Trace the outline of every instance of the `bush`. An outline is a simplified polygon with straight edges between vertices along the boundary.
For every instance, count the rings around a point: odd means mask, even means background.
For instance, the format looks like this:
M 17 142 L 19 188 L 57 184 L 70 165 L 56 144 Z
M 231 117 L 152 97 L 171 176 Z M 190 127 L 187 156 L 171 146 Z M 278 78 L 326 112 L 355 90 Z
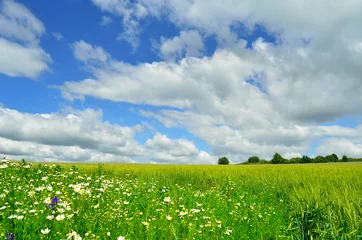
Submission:
M 221 165 L 228 165 L 229 163 L 229 162 L 228 158 L 224 157 L 218 159 L 218 164 Z
M 248 159 L 248 163 L 258 163 L 260 161 L 259 157 L 255 156 L 253 156 Z

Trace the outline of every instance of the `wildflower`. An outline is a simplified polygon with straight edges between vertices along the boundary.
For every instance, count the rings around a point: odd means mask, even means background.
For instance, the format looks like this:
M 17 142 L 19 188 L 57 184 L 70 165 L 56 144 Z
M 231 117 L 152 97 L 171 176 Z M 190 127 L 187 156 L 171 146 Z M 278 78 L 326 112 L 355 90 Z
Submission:
M 57 204 L 59 202 L 59 198 L 58 197 L 54 197 L 52 200 L 52 204 L 53 203 Z
M 201 211 L 198 209 L 191 209 L 191 212 L 195 213 L 199 213 Z
M 51 205 L 53 212 L 55 209 L 55 205 L 59 202 L 59 198 L 58 197 L 54 197 L 51 201 L 52 202 L 48 203 L 47 207 L 48 209 Z M 46 199 L 47 201 L 50 199 Z
M 74 240 L 82 240 L 82 238 L 79 234 L 74 231 L 70 232 L 72 233 L 67 234 L 67 236 L 68 238 L 66 239 L 71 239 L 73 237 Z
M 49 204 L 52 202 L 52 199 L 49 197 L 45 199 L 44 202 L 44 203 Z
M 141 223 L 145 226 L 149 226 L 149 223 L 147 222 L 143 222 Z
M 232 231 L 232 230 L 227 229 L 225 233 L 225 234 L 230 235 L 231 235 Z
M 170 221 L 172 220 L 172 217 L 168 215 L 167 217 L 166 215 L 166 219 Z
M 107 236 L 110 236 L 111 235 L 110 232 L 107 232 Z
M 22 215 L 18 216 L 17 217 L 18 220 L 21 220 L 25 217 Z
M 1 166 L 0 164 L 0 168 L 7 168 L 9 166 L 6 164 L 2 164 Z M 10 239 L 10 238 L 9 237 L 9 239 Z M 12 237 L 12 239 L 13 239 L 13 238 Z
M 63 214 L 56 216 L 56 220 L 59 221 L 61 221 L 65 219 L 65 215 Z
M 125 237 L 121 236 L 120 236 L 116 239 L 119 240 L 126 240 Z
M 171 198 L 170 197 L 166 197 L 165 199 L 164 197 L 164 202 L 168 203 L 171 202 Z
M 82 188 L 81 184 L 77 184 L 72 186 L 75 192 L 80 193 L 82 189 Z
M 54 218 L 54 216 L 52 215 L 48 215 L 47 218 L 47 220 L 53 220 Z
M 45 235 L 49 233 L 51 231 L 47 228 L 46 229 L 42 229 L 41 232 L 41 233 Z
M 6 235 L 6 239 L 11 240 L 15 239 L 14 238 L 14 234 L 12 233 L 10 233 Z
M 28 195 L 29 197 L 33 197 L 35 195 L 35 191 L 29 191 Z
M 182 211 L 178 214 L 180 214 L 180 218 L 181 218 L 189 213 L 185 211 L 186 212 Z

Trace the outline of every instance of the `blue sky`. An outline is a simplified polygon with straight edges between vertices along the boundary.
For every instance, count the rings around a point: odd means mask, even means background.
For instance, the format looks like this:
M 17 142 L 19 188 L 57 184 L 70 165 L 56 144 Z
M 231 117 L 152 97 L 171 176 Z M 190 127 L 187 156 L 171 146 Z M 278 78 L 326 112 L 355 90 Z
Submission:
M 242 162 L 255 155 L 269 160 L 276 151 L 287 157 L 336 153 L 355 157 L 362 156 L 362 90 L 360 65 L 362 60 L 362 32 L 358 26 L 360 2 L 348 1 L 342 9 L 334 3 L 310 5 L 298 0 L 293 4 L 282 1 L 260 4 L 256 1 L 225 2 L 197 0 L 188 2 L 155 0 L 149 1 L 106 0 L 22 1 L 0 0 L 0 143 L 0 155 L 12 158 L 24 158 L 36 161 L 110 161 L 151 163 L 215 163 L 220 156 L 228 156 L 232 162 Z

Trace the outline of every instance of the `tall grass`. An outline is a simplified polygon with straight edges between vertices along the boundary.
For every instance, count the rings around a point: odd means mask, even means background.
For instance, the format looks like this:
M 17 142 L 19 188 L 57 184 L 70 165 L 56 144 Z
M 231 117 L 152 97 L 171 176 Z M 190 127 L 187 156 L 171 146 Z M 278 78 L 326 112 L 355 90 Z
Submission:
M 63 239 L 81 237 L 85 239 L 164 239 L 339 239 L 357 239 L 362 236 L 362 185 L 362 163 L 333 164 L 292 165 L 210 166 L 107 164 L 79 164 L 72 166 L 68 164 L 31 166 L 27 163 L 2 162 L 0 172 L 0 235 L 22 239 Z M 56 203 L 52 202 L 56 196 L 60 200 Z

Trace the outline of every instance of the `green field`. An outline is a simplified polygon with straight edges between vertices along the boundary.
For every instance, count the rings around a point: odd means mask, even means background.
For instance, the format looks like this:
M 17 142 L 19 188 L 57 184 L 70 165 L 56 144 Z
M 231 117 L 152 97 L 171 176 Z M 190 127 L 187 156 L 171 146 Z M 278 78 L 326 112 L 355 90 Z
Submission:
M 42 165 L 2 161 L 0 168 L 0 238 L 5 239 L 92 239 L 143 239 L 358 239 L 362 238 L 362 163 L 353 163 L 292 165 L 259 165 L 205 166 L 165 165 L 82 164 Z

